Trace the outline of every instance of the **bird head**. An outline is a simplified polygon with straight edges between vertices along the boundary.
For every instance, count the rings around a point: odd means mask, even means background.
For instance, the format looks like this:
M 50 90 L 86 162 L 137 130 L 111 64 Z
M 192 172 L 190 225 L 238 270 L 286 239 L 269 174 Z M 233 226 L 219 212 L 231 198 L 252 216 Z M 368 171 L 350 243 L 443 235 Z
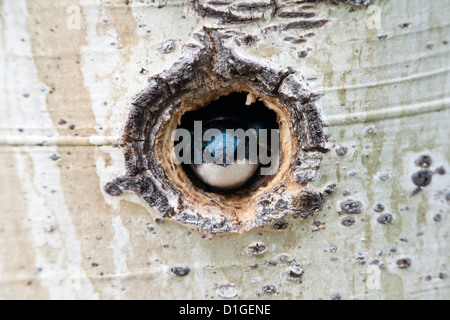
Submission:
M 244 123 L 235 117 L 228 116 L 226 117 L 218 117 L 202 122 L 202 134 L 204 138 L 201 151 L 202 155 L 209 154 L 213 158 L 215 163 L 223 165 L 224 167 L 238 160 L 249 160 L 250 154 L 250 150 L 254 147 L 256 158 L 256 154 L 258 139 L 258 131 L 254 128 Z M 198 152 L 201 150 L 194 150 L 194 152 Z M 202 156 L 203 162 L 205 162 L 205 160 Z M 252 160 L 256 162 L 257 158 Z

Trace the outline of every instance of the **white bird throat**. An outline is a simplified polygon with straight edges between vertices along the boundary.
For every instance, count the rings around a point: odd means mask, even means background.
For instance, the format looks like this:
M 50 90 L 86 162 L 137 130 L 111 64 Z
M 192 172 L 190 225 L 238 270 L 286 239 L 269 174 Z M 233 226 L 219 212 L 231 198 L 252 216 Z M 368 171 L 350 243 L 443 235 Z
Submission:
M 254 174 L 259 167 L 259 163 L 253 164 L 249 163 L 248 158 L 243 162 L 234 162 L 226 165 L 226 167 L 221 164 L 209 163 L 204 163 L 200 165 L 191 165 L 192 170 L 198 178 L 208 185 L 215 188 L 226 190 L 234 189 L 240 187 L 248 181 Z

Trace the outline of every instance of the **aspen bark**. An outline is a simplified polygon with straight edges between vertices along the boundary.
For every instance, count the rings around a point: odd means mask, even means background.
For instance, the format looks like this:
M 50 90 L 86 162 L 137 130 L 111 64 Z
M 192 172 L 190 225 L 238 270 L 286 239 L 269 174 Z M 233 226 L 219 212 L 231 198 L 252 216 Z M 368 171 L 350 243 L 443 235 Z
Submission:
M 222 6 L 205 1 L 0 0 L 0 299 L 420 299 L 450 299 L 449 271 L 450 155 L 450 26 L 450 4 L 447 0 L 303 1 L 237 1 L 223 4 L 230 7 L 221 14 Z M 316 102 L 323 125 L 326 152 L 307 190 L 324 190 L 332 184 L 336 186 L 313 216 L 294 220 L 285 229 L 257 228 L 235 233 L 208 234 L 164 216 L 134 192 L 121 189 L 115 197 L 105 191 L 105 185 L 127 172 L 122 138 L 133 99 L 146 85 L 148 78 L 167 70 L 184 57 L 186 47 L 204 27 L 233 32 L 233 46 L 242 54 L 281 68 L 291 68 L 303 77 L 309 89 L 320 97 Z

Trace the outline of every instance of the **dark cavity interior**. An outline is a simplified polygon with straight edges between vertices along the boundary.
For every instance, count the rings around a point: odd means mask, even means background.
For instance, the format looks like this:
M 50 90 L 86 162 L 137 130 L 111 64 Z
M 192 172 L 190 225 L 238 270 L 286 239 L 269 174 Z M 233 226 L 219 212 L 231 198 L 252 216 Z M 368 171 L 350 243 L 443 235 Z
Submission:
M 231 129 L 236 129 L 236 123 L 242 124 L 244 131 L 254 123 L 262 124 L 269 132 L 268 136 L 270 140 L 270 129 L 279 129 L 276 113 L 265 106 L 264 103 L 258 100 L 248 106 L 245 104 L 247 97 L 247 93 L 240 93 L 236 92 L 227 96 L 221 97 L 217 100 L 211 102 L 208 106 L 186 113 L 182 116 L 180 124 L 178 128 L 183 128 L 193 132 L 194 128 L 194 121 L 201 121 L 205 123 L 224 118 L 231 119 L 233 124 Z M 192 171 L 190 165 L 182 164 L 183 169 L 193 184 L 204 191 L 218 193 L 227 196 L 248 196 L 257 189 L 267 184 L 273 176 L 264 176 L 260 174 L 260 167 L 254 174 L 244 185 L 238 188 L 230 190 L 221 190 L 207 185 L 197 178 L 197 177 Z

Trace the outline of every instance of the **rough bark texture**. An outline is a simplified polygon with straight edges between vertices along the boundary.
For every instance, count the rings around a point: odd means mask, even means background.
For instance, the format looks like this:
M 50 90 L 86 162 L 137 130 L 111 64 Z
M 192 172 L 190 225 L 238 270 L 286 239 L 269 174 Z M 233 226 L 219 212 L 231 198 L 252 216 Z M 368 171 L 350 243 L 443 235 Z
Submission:
M 305 186 L 313 179 L 325 151 L 322 124 L 319 113 L 314 103 L 319 98 L 307 88 L 303 77 L 290 68 L 275 67 L 253 57 L 247 56 L 225 44 L 226 39 L 235 46 L 236 33 L 242 37 L 242 33 L 229 30 L 205 28 L 194 35 L 198 42 L 187 44 L 184 56 L 169 69 L 150 78 L 146 88 L 139 93 L 132 103 L 123 138 L 127 175 L 116 179 L 105 186 L 105 191 L 112 195 L 120 195 L 117 188 L 134 191 L 150 205 L 160 211 L 163 216 L 197 226 L 201 231 L 213 233 L 240 231 L 262 226 L 290 217 L 305 217 L 313 215 L 322 205 L 322 196 L 317 193 L 308 191 Z M 171 142 L 157 142 L 171 136 L 166 131 L 174 129 L 184 111 L 203 107 L 222 96 L 235 91 L 249 92 L 255 99 L 274 101 L 271 108 L 279 107 L 280 124 L 285 113 L 285 125 L 282 150 L 283 161 L 287 163 L 277 174 L 280 178 L 255 195 L 227 196 L 224 201 L 197 188 L 192 192 L 194 187 L 182 172 L 169 173 L 169 171 L 182 171 L 180 164 L 175 170 L 172 161 L 163 157 L 171 152 Z M 314 198 L 314 204 L 303 200 Z M 173 207 L 169 203 L 169 198 L 174 198 Z M 174 178 L 181 181 L 175 186 Z
M 448 275 L 450 186 L 448 177 L 450 158 L 448 141 L 450 116 L 449 77 L 449 4 L 447 0 L 351 1 L 137 1 L 41 0 L 0 1 L 0 167 L 0 217 L 0 298 L 53 298 L 120 299 L 134 298 L 195 299 L 355 299 L 449 299 Z M 136 139 L 122 141 L 123 132 L 127 132 L 135 103 L 148 106 L 148 114 L 162 111 L 155 129 L 171 118 L 169 110 L 139 99 L 151 99 L 137 92 L 155 87 L 154 97 L 168 90 L 191 92 L 164 78 L 184 59 L 209 59 L 212 55 L 188 54 L 205 50 L 209 44 L 196 36 L 220 28 L 220 34 L 231 36 L 222 41 L 231 56 L 264 62 L 287 83 L 290 76 L 302 75 L 306 92 L 315 92 L 314 107 L 322 121 L 324 150 L 313 149 L 299 155 L 299 167 L 290 172 L 292 192 L 298 191 L 297 213 L 280 214 L 287 206 L 283 201 L 261 200 L 259 215 L 268 214 L 267 228 L 211 236 L 164 217 L 153 207 L 170 211 L 176 204 L 175 198 L 156 196 L 178 192 L 146 173 L 150 166 L 161 162 L 148 162 L 149 146 Z M 269 98 L 281 80 L 277 79 L 271 84 L 257 89 Z M 308 131 L 301 130 L 293 138 L 303 142 Z M 304 212 L 316 214 L 305 219 L 290 219 Z M 143 135 L 150 133 L 153 127 L 142 130 Z M 290 116 L 310 114 L 305 110 Z

